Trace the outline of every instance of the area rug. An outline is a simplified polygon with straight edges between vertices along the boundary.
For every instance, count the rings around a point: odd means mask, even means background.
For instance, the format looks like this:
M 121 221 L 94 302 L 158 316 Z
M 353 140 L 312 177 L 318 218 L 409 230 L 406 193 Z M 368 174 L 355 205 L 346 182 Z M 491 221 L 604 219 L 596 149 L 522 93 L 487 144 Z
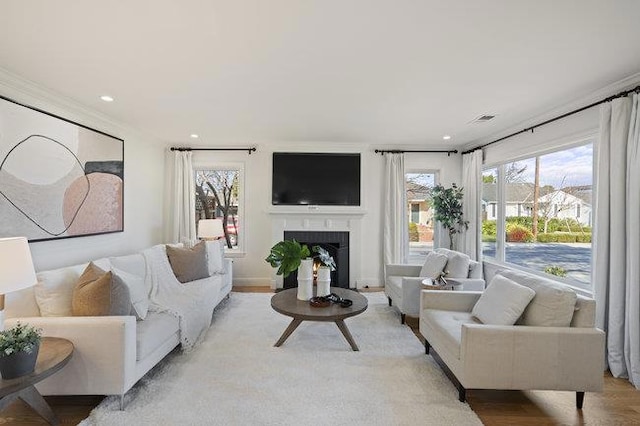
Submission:
M 117 397 L 107 397 L 80 425 L 271 425 L 482 425 L 480 421 L 467 404 L 458 402 L 456 390 L 431 357 L 425 355 L 423 346 L 407 326 L 400 324 L 399 315 L 390 308 L 383 293 L 364 293 L 369 301 L 369 308 L 361 315 L 345 320 L 361 351 L 352 350 L 334 323 L 303 322 L 279 349 L 272 346 L 291 320 L 270 308 L 270 294 L 232 293 L 214 314 L 213 322 L 203 343 L 190 353 L 175 352 L 168 356 L 125 395 L 126 409 L 119 412 Z

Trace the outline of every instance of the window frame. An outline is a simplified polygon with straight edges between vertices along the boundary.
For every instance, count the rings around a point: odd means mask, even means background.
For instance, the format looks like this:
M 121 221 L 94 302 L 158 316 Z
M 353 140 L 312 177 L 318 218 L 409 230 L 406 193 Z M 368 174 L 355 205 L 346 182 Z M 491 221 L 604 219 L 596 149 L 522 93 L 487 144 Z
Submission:
M 233 258 L 246 256 L 247 249 L 246 245 L 247 239 L 246 235 L 247 231 L 245 216 L 246 189 L 245 172 L 245 162 L 239 162 L 205 161 L 194 161 L 193 165 L 194 183 L 195 181 L 196 171 L 219 170 L 238 170 L 238 194 L 237 226 L 241 231 L 237 233 L 237 244 L 235 249 L 230 249 L 225 245 L 225 257 Z
M 593 293 L 593 264 L 591 261 L 591 278 L 589 290 L 580 283 L 570 278 L 554 276 L 547 273 L 506 261 L 506 204 L 505 200 L 506 188 L 506 183 L 503 178 L 505 174 L 505 166 L 511 163 L 529 159 L 592 144 L 594 156 L 597 142 L 597 134 L 592 133 L 575 140 L 571 143 L 567 143 L 554 147 L 538 150 L 508 158 L 501 159 L 500 162 L 482 163 L 482 175 L 485 171 L 496 169 L 497 179 L 496 196 L 497 200 L 496 228 L 495 257 L 483 256 L 483 261 L 494 265 L 512 268 L 558 282 L 571 288 L 579 294 L 591 297 Z M 595 172 L 595 159 L 592 168 L 592 204 L 596 197 Z M 591 255 L 593 256 L 595 245 L 592 238 L 591 249 Z M 592 222 L 592 229 L 596 223 Z M 482 227 L 479 232 L 482 233 Z
M 407 174 L 434 174 L 434 186 L 439 184 L 440 180 L 440 170 L 436 169 L 426 169 L 420 168 L 413 167 L 409 168 L 405 168 L 404 172 L 405 192 L 406 195 L 406 190 Z M 439 242 L 440 236 L 435 227 L 435 220 L 434 223 L 433 248 L 439 247 Z M 407 240 L 408 244 L 410 244 L 408 240 L 408 227 L 407 229 Z M 405 200 L 408 202 L 405 204 L 409 205 L 409 200 Z

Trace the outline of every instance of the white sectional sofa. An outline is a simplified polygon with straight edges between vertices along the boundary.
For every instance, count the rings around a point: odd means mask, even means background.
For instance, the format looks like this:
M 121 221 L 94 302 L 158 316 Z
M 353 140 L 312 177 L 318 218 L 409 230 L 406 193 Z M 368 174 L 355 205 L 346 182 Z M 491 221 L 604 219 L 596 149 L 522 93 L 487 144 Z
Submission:
M 452 379 L 458 388 L 460 401 L 465 401 L 467 389 L 540 390 L 557 390 L 576 391 L 576 407 L 582 408 L 584 393 L 588 391 L 602 391 L 603 382 L 605 333 L 595 327 L 595 300 L 577 295 L 567 288 L 550 280 L 523 272 L 506 269 L 498 272 L 495 278 L 500 275 L 535 292 L 532 300 L 523 302 L 524 311 L 514 325 L 494 325 L 483 323 L 471 312 L 483 293 L 460 291 L 421 291 L 419 331 L 425 339 L 426 354 L 436 352 L 434 358 L 453 375 Z M 486 292 L 491 289 L 492 281 L 488 286 Z M 512 316 L 520 315 L 516 310 Z
M 74 285 L 87 265 L 87 263 L 38 273 L 38 284 L 34 287 L 6 295 L 5 327 L 11 327 L 18 321 L 42 328 L 44 336 L 54 336 L 68 339 L 75 345 L 72 358 L 65 368 L 36 385 L 42 395 L 119 395 L 122 409 L 124 405 L 124 395 L 134 384 L 181 342 L 179 318 L 170 313 L 150 308 L 144 320 L 137 320 L 136 316 L 70 316 L 65 306 L 70 300 Z M 210 250 L 216 242 L 207 242 L 209 255 L 220 256 L 213 262 L 222 265 L 220 269 L 209 277 L 183 284 L 206 290 L 201 293 L 206 296 L 202 303 L 210 304 L 211 311 L 229 294 L 232 284 L 232 261 L 224 258 L 224 250 L 220 247 Z M 140 252 L 132 255 L 98 259 L 93 263 L 108 272 L 114 264 L 145 280 L 148 298 L 151 289 L 145 257 Z

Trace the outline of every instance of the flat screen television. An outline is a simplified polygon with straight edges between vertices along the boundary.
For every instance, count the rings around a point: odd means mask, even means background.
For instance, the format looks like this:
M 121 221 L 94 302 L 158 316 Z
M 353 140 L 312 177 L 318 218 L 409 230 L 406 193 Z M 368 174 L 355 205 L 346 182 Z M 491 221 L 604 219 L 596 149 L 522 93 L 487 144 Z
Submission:
M 361 167 L 360 154 L 356 153 L 291 153 L 273 152 L 272 205 L 324 205 L 347 206 L 360 206 L 360 175 Z

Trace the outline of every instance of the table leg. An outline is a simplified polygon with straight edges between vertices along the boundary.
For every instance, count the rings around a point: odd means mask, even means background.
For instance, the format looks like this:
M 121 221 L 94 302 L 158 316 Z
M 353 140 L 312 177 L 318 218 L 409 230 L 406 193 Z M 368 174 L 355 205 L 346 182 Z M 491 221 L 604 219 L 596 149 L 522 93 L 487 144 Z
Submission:
M 52 425 L 59 425 L 60 423 L 58 419 L 47 403 L 34 386 L 30 386 L 18 392 L 18 397 L 21 399 L 43 418 Z
M 303 320 L 296 318 L 294 318 L 289 325 L 285 330 L 274 346 L 276 347 L 280 347 L 293 332 L 300 324 Z
M 353 338 L 344 321 L 345 320 L 335 320 L 335 322 L 338 327 L 350 345 L 353 351 L 359 351 L 359 349 Z

